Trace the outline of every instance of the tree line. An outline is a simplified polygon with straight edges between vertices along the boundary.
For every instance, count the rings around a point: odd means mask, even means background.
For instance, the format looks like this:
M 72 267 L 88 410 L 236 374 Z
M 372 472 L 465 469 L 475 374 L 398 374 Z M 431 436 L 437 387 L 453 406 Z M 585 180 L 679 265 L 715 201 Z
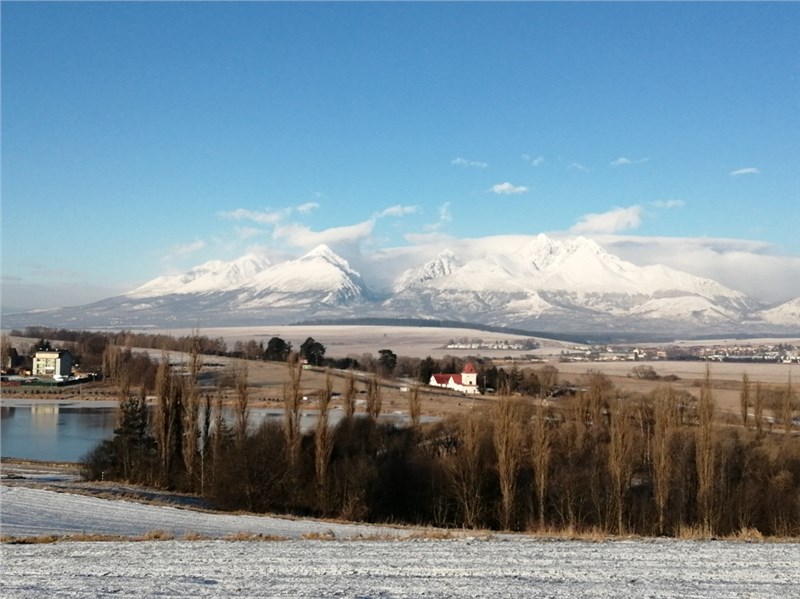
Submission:
M 366 412 L 356 414 L 356 379 L 351 373 L 341 398 L 344 415 L 335 426 L 331 422 L 332 380 L 330 373 L 319 392 L 319 416 L 313 429 L 301 429 L 300 390 L 303 364 L 295 352 L 287 355 L 283 421 L 251 425 L 246 361 L 239 362 L 230 378 L 233 405 L 223 406 L 223 391 L 202 392 L 197 382 L 203 359 L 195 345 L 185 368 L 179 372 L 162 360 L 154 377 L 155 409 L 149 412 L 145 402 L 146 388 L 132 389 L 122 367 L 114 375 L 121 381 L 120 422 L 113 439 L 102 443 L 84 458 L 84 477 L 118 479 L 200 494 L 225 509 L 345 518 L 351 520 L 506 530 L 567 531 L 599 531 L 604 533 L 681 536 L 689 531 L 707 536 L 735 534 L 743 530 L 778 536 L 798 536 L 800 529 L 800 441 L 792 426 L 796 400 L 791 385 L 769 390 L 742 380 L 743 426 L 719 420 L 708 372 L 697 397 L 664 384 L 647 395 L 621 392 L 602 373 L 588 372 L 579 393 L 553 403 L 538 397 L 515 397 L 505 389 L 480 409 L 431 424 L 420 425 L 419 387 L 408 393 L 410 425 L 397 426 L 381 422 L 382 393 L 378 376 L 367 383 Z M 772 394 L 786 417 L 770 429 L 764 426 L 761 411 Z M 753 422 L 749 409 L 754 407 L 760 420 Z
M 310 336 L 296 350 L 290 342 L 274 335 L 267 343 L 253 339 L 245 341 L 237 340 L 230 349 L 222 337 L 213 338 L 195 333 L 178 337 L 162 334 L 126 331 L 112 332 L 78 331 L 30 325 L 23 330 L 11 330 L 11 336 L 39 339 L 29 346 L 28 353 L 32 356 L 38 349 L 50 349 L 54 347 L 50 339 L 57 339 L 60 348 L 69 350 L 82 370 L 107 375 L 109 369 L 104 357 L 110 348 L 122 348 L 116 359 L 125 365 L 132 385 L 153 387 L 157 360 L 151 358 L 150 353 L 135 350 L 151 350 L 156 354 L 167 352 L 189 353 L 194 351 L 203 356 L 217 356 L 251 360 L 286 362 L 292 353 L 312 366 L 345 370 L 353 370 L 414 379 L 426 385 L 435 373 L 453 374 L 462 372 L 467 362 L 471 360 L 478 370 L 478 385 L 481 391 L 505 388 L 511 393 L 520 393 L 532 395 L 553 393 L 558 388 L 558 372 L 553 366 L 545 366 L 536 373 L 519 369 L 516 365 L 507 370 L 495 366 L 486 358 L 445 356 L 438 360 L 428 356 L 424 359 L 398 355 L 390 349 L 380 349 L 377 356 L 367 353 L 357 356 L 334 358 L 326 356 L 326 346 Z M 5 355 L 10 348 L 8 338 L 4 335 L 0 349 L 0 354 Z

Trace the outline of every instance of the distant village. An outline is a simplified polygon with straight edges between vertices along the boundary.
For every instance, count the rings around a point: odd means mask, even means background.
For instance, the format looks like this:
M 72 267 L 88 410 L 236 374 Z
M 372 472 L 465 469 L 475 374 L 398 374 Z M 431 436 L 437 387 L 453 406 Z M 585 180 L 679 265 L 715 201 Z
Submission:
M 800 348 L 788 343 L 759 343 L 753 344 L 742 341 L 728 342 L 713 344 L 685 344 L 644 346 L 638 345 L 574 345 L 562 350 L 558 356 L 558 360 L 564 362 L 650 361 L 668 360 L 687 361 L 743 362 L 760 363 L 800 363 Z M 455 350 L 506 351 L 531 351 L 540 349 L 540 343 L 533 339 L 521 339 L 490 341 L 485 341 L 479 338 L 451 339 L 444 347 Z M 537 361 L 535 355 L 528 355 L 529 361 Z
M 561 352 L 559 359 L 565 362 L 598 361 L 655 361 L 664 360 L 761 363 L 800 363 L 800 349 L 792 344 L 773 344 L 721 343 L 710 345 L 682 345 L 645 347 L 637 346 L 587 346 L 575 345 Z
M 451 340 L 445 345 L 445 349 L 503 351 L 528 351 L 537 349 L 541 346 L 538 342 L 532 339 L 524 339 L 514 340 L 510 342 L 506 340 L 501 341 L 485 342 L 481 339 L 472 339 L 463 338 L 456 340 Z

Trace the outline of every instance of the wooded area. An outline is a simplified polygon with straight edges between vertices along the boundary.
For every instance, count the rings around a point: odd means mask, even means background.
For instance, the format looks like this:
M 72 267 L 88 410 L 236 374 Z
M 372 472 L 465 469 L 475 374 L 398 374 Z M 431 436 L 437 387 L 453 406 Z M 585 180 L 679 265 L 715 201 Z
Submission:
M 588 372 L 584 385 L 575 395 L 545 402 L 541 396 L 515 397 L 507 389 L 466 414 L 421 426 L 418 388 L 408 393 L 409 425 L 399 426 L 381 423 L 382 391 L 377 374 L 366 388 L 366 411 L 356 413 L 354 376 L 342 397 L 345 415 L 335 427 L 329 424 L 332 390 L 330 375 L 319 393 L 318 417 L 312 430 L 302 431 L 299 392 L 303 369 L 295 353 L 288 354 L 283 425 L 267 422 L 255 428 L 248 426 L 247 362 L 242 361 L 230 378 L 237 397 L 232 416 L 225 417 L 221 391 L 202 394 L 196 380 L 203 360 L 195 344 L 186 367 L 177 372 L 165 359 L 158 366 L 154 381 L 155 415 L 149 419 L 144 386 L 132 393 L 124 367 L 113 371 L 120 349 L 110 345 L 104 360 L 112 377 L 121 382 L 120 423 L 113 440 L 105 441 L 86 457 L 84 471 L 86 478 L 114 478 L 204 495 L 224 509 L 320 516 L 364 521 L 547 532 L 592 531 L 617 534 L 718 536 L 756 530 L 760 535 L 795 536 L 800 535 L 800 437 L 794 432 L 792 417 L 796 402 L 791 383 L 778 389 L 742 381 L 742 423 L 732 423 L 718 419 L 708 370 L 698 398 L 664 384 L 648 395 L 619 391 L 601 372 Z M 778 417 L 769 422 L 764 415 L 766 405 Z

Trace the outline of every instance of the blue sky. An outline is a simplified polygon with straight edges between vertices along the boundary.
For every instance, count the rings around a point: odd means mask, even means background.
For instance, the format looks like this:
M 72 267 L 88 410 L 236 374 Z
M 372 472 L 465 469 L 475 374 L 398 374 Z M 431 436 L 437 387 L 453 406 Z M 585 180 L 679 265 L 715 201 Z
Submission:
M 343 244 L 366 253 L 390 247 L 505 234 L 584 234 L 634 262 L 665 262 L 777 302 L 800 294 L 800 6 L 796 3 L 33 3 L 2 2 L 2 268 L 4 305 L 26 308 L 81 304 L 126 291 L 157 275 L 184 270 L 210 259 L 232 259 L 252 250 L 275 256 L 301 254 L 317 243 Z M 639 245 L 638 254 L 624 254 L 629 241 Z

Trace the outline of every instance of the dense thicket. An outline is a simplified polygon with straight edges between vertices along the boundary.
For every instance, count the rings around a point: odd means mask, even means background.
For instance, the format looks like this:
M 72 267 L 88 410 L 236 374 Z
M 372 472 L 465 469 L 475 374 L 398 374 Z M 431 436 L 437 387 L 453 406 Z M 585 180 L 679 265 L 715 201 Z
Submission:
M 698 398 L 664 385 L 649 395 L 623 394 L 602 373 L 587 373 L 582 390 L 574 396 L 547 404 L 539 399 L 502 397 L 485 401 L 483 409 L 432 425 L 400 427 L 380 423 L 380 388 L 371 389 L 367 414 L 353 414 L 348 400 L 344 417 L 338 424 L 301 432 L 297 397 L 302 371 L 295 355 L 288 357 L 284 423 L 266 422 L 256 427 L 248 426 L 247 369 L 240 369 L 234 378 L 236 403 L 225 415 L 219 398 L 201 397 L 195 382 L 200 366 L 195 348 L 191 367 L 177 375 L 165 361 L 155 376 L 156 412 L 143 427 L 142 401 L 126 390 L 121 400 L 121 422 L 113 440 L 104 443 L 86 457 L 86 477 L 113 477 L 203 494 L 225 509 L 338 517 L 357 520 L 517 530 L 579 531 L 583 530 L 650 535 L 680 535 L 689 530 L 710 536 L 756 530 L 765 535 L 800 535 L 800 439 L 791 428 L 796 399 L 790 387 L 747 390 L 753 401 L 773 405 L 774 423 L 748 428 L 714 419 L 714 398 L 708 378 Z M 327 419 L 332 384 L 320 391 L 322 418 Z

